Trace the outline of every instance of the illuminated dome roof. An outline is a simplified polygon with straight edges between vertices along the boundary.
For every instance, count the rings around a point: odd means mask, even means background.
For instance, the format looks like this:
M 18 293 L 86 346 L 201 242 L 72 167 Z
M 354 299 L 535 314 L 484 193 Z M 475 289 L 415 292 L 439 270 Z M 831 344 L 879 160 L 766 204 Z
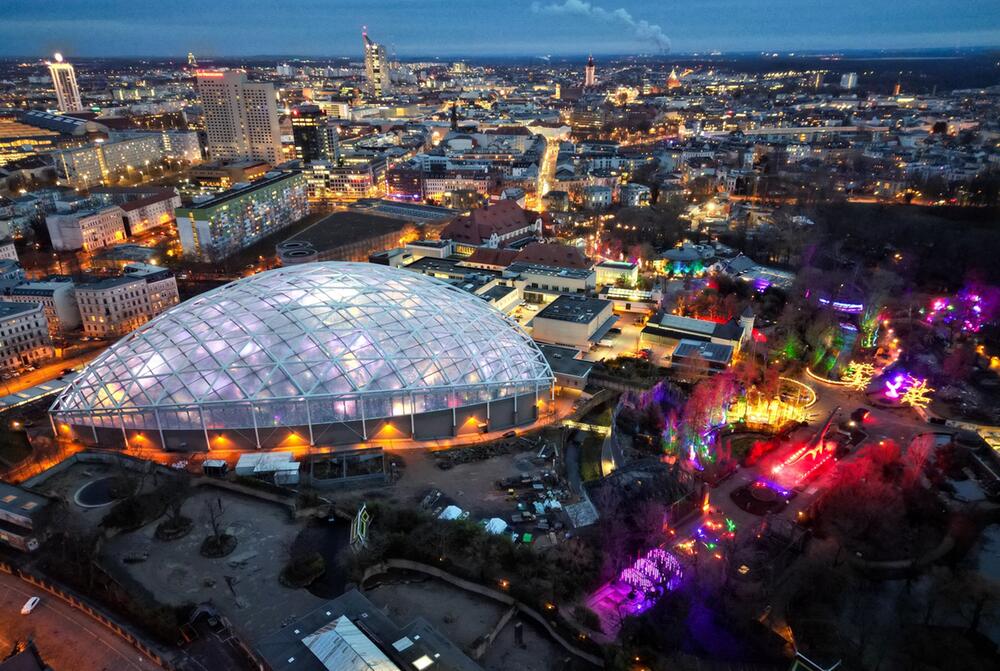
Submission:
M 183 428 L 298 424 L 332 422 L 424 412 L 502 398 L 552 384 L 552 373 L 540 351 L 518 325 L 479 297 L 443 282 L 414 272 L 366 263 L 325 262 L 305 264 L 263 272 L 231 283 L 182 303 L 125 337 L 92 362 L 56 401 L 53 410 L 59 420 L 104 426 Z

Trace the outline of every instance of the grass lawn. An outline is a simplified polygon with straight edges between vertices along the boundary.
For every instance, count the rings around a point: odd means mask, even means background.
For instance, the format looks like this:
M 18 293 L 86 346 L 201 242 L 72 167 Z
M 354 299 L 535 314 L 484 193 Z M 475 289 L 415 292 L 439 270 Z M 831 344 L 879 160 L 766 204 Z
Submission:
M 601 458 L 603 438 L 593 433 L 588 433 L 581 447 L 580 460 L 581 480 L 586 481 L 598 479 L 602 477 L 601 466 Z

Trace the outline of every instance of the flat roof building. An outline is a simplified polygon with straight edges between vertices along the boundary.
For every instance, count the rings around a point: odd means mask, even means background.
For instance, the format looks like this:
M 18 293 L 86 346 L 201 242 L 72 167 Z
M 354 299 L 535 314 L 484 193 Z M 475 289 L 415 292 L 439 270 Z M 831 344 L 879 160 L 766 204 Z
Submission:
M 403 626 L 399 626 L 357 590 L 352 590 L 323 605 L 261 641 L 256 647 L 272 671 L 424 671 L 482 671 L 479 666 L 421 617 Z
M 228 257 L 270 234 L 286 227 L 309 214 L 305 179 L 300 171 L 270 173 L 262 179 L 249 184 L 235 187 L 210 199 L 197 202 L 188 207 L 176 208 L 178 234 L 185 254 L 206 261 L 217 261 Z
M 541 342 L 574 347 L 581 350 L 587 350 L 603 338 L 619 319 L 613 313 L 613 302 L 601 299 L 570 295 L 564 295 L 557 298 L 537 314 L 530 324 L 533 338 Z
M 44 530 L 50 502 L 48 498 L 17 486 L 0 482 L 0 542 L 25 552 L 36 551 L 44 537 Z

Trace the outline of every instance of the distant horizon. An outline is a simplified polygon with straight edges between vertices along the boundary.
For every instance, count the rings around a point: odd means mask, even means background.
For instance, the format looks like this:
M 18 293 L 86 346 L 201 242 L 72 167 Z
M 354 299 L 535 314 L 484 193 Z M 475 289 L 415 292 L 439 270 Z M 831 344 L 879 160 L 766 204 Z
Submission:
M 600 52 L 552 53 L 543 55 L 495 53 L 403 54 L 394 55 L 395 60 L 404 61 L 439 60 L 444 61 L 498 59 L 517 61 L 538 61 L 585 62 L 589 56 L 612 61 L 630 60 L 668 60 L 672 59 L 733 57 L 769 59 L 841 57 L 849 57 L 863 60 L 878 57 L 891 59 L 895 56 L 911 58 L 916 57 L 939 58 L 951 55 L 957 57 L 986 54 L 991 51 L 1000 51 L 1000 44 L 959 47 L 903 47 L 890 49 L 868 48 L 805 50 L 690 51 L 655 54 Z M 356 54 L 310 54 L 294 53 L 218 54 L 194 55 L 207 61 L 284 59 L 305 61 L 342 60 L 362 61 L 363 56 L 360 51 Z M 116 55 L 76 54 L 63 51 L 66 62 L 96 60 L 186 60 L 188 53 Z M 46 60 L 52 57 L 52 53 L 0 55 L 0 61 Z
M 92 58 L 165 58 L 190 52 L 212 58 L 297 54 L 306 57 L 351 57 L 361 53 L 362 26 L 391 53 L 410 58 L 562 56 L 572 54 L 747 54 L 763 52 L 838 52 L 856 49 L 904 50 L 929 48 L 1000 47 L 1000 4 L 993 0 L 968 0 L 945 7 L 937 0 L 897 0 L 893 3 L 874 3 L 869 0 L 841 0 L 833 7 L 825 0 L 672 0 L 654 4 L 640 0 L 466 0 L 458 12 L 452 0 L 291 0 L 281 5 L 250 0 L 173 0 L 169 3 L 138 3 L 133 0 L 62 0 L 54 4 L 33 0 L 5 0 L 0 13 L 0 57 L 46 55 L 55 51 Z

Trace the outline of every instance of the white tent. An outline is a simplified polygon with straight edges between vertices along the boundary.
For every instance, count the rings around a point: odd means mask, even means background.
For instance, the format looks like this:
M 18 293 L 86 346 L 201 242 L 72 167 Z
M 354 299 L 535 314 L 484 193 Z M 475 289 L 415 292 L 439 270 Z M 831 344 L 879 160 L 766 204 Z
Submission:
M 486 532 L 494 535 L 498 535 L 504 532 L 507 527 L 507 523 L 503 519 L 497 518 L 491 518 L 486 522 L 485 527 Z
M 462 509 L 454 505 L 448 505 L 439 515 L 439 519 L 446 520 L 454 520 L 459 518 L 462 513 Z

